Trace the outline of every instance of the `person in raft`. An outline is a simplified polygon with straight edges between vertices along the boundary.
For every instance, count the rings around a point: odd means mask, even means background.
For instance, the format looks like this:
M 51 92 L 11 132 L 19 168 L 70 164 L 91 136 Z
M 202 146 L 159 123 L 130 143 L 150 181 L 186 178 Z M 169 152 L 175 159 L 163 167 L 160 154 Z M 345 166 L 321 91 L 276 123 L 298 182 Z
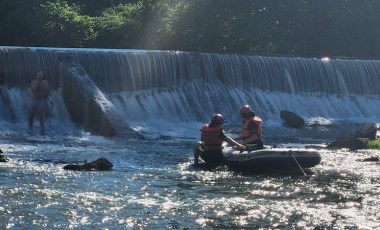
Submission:
M 235 147 L 237 150 L 244 151 L 246 146 L 240 144 L 231 138 L 226 135 L 223 129 L 224 118 L 222 114 L 214 114 L 211 120 L 211 123 L 203 125 L 201 129 L 201 142 L 199 142 L 195 148 L 194 153 L 194 164 L 198 166 L 199 157 L 206 162 L 207 165 L 217 165 L 223 163 L 223 155 L 222 153 L 223 145 L 222 145 L 224 141 Z
M 239 111 L 240 117 L 243 121 L 243 125 L 240 137 L 236 139 L 240 143 L 245 145 L 248 151 L 263 149 L 264 145 L 262 139 L 263 128 L 262 127 L 262 119 L 256 115 L 249 105 L 243 105 L 240 109 Z
M 36 79 L 32 81 L 30 85 L 31 91 L 31 97 L 29 110 L 28 119 L 29 133 L 33 133 L 33 123 L 34 115 L 37 114 L 39 118 L 40 126 L 40 133 L 41 135 L 45 135 L 45 125 L 44 127 L 47 98 L 50 94 L 50 90 L 49 85 L 47 81 L 43 79 L 43 72 L 39 70 L 36 74 Z

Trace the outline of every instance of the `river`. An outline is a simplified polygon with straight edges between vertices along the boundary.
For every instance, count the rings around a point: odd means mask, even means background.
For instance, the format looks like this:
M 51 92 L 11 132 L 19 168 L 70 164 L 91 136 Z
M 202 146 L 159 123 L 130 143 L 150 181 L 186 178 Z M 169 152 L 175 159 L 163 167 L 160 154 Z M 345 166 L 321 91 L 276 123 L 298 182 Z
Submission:
M 321 150 L 322 163 L 307 171 L 308 176 L 304 176 L 301 171 L 288 174 L 271 174 L 252 175 L 234 172 L 225 167 L 221 166 L 213 170 L 203 170 L 192 166 L 192 149 L 197 138 L 196 124 L 182 124 L 188 130 L 187 135 L 165 135 L 155 136 L 154 132 L 146 134 L 147 140 L 129 140 L 97 136 L 79 129 L 62 124 L 54 124 L 48 122 L 48 136 L 25 135 L 26 125 L 2 124 L 3 130 L 0 134 L 0 147 L 11 160 L 6 163 L 0 163 L 0 186 L 1 198 L 0 217 L 1 229 L 234 229 L 373 229 L 380 228 L 380 214 L 378 208 L 380 200 L 380 179 L 379 162 L 359 162 L 364 158 L 372 156 L 380 157 L 380 151 L 366 150 L 355 152 Z M 303 138 L 292 138 L 295 143 L 283 138 L 289 131 L 280 127 L 268 127 L 269 140 L 281 144 L 301 147 L 311 142 L 314 131 L 305 129 Z M 63 166 L 70 163 L 82 164 L 85 160 L 91 161 L 104 156 L 114 164 L 113 171 L 63 171 Z M 231 126 L 227 131 L 233 135 Z M 316 143 L 323 143 L 321 138 Z M 277 140 L 287 141 L 282 143 Z

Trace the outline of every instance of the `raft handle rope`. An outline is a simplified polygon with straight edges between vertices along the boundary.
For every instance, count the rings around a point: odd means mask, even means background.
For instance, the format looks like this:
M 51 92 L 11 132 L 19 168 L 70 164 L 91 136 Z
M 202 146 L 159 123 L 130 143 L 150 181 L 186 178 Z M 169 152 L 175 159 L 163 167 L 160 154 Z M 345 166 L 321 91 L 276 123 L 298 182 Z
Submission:
M 290 151 L 291 154 L 296 163 L 302 172 L 303 172 L 304 176 L 308 176 L 307 175 L 303 169 L 300 165 L 292 152 Z

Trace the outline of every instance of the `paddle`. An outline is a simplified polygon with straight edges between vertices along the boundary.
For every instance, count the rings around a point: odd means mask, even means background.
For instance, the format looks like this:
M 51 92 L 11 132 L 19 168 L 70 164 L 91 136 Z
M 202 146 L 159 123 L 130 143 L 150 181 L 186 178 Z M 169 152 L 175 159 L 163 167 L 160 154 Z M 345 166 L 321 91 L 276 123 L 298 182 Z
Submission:
M 304 176 L 308 176 L 307 175 L 301 166 L 298 162 L 293 153 L 291 151 L 291 154 L 296 163 L 304 175 Z

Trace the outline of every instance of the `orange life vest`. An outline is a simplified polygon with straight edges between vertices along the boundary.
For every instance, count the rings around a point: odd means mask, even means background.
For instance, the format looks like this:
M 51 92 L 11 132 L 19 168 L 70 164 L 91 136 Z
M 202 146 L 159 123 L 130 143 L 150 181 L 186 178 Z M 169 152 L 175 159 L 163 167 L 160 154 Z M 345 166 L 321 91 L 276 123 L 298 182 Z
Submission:
M 255 116 L 247 120 L 243 123 L 242 133 L 241 131 L 241 136 L 243 139 L 244 140 L 251 137 L 253 135 L 257 135 L 257 138 L 260 139 L 262 135 L 262 120 L 260 117 L 256 116 Z M 250 130 L 249 127 L 250 122 L 252 122 L 254 124 L 255 128 L 255 130 Z
M 222 125 L 214 127 L 209 127 L 208 123 L 207 125 L 206 123 L 201 129 L 202 138 L 203 144 L 203 146 L 206 151 L 213 150 L 218 150 L 222 149 L 222 146 L 223 140 L 221 137 L 221 132 L 223 128 Z

